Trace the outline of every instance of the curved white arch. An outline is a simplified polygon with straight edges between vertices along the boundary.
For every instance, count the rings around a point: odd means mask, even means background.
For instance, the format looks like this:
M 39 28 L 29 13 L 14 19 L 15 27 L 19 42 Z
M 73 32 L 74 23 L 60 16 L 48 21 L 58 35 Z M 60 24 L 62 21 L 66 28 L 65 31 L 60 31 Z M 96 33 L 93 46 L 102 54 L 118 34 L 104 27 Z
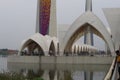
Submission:
M 47 49 L 48 53 L 49 51 L 50 45 L 51 45 L 52 39 L 49 35 L 45 35 L 44 37 L 46 41 L 44 42 L 46 43 L 48 48 Z M 50 54 L 48 54 L 48 55 L 49 55 Z
M 72 35 L 79 29 L 81 28 L 79 27 L 83 27 L 81 26 L 87 23 L 91 25 L 97 30 L 98 30 L 103 37 L 106 42 L 108 45 L 112 53 L 113 51 L 114 53 L 114 49 L 112 40 L 109 33 L 102 22 L 101 21 L 100 19 L 91 12 L 90 13 L 89 11 L 85 13 L 76 19 L 71 26 L 68 31 L 67 31 L 65 36 L 63 40 L 61 46 L 60 44 L 61 50 L 61 51 L 65 52 L 64 51 L 68 45 L 69 43 L 68 42 L 71 38 Z M 71 41 L 73 41 L 72 39 Z
M 46 38 L 43 37 L 45 36 L 40 35 L 42 34 L 36 33 L 36 34 L 32 36 L 22 43 L 22 45 L 19 51 L 21 52 L 27 45 L 30 41 L 34 41 L 35 42 L 41 47 L 43 51 L 45 56 L 47 56 L 49 54 L 45 52 L 48 51 L 48 47 L 46 43 Z M 20 56 L 20 53 L 19 54 Z
M 54 56 L 56 56 L 55 44 L 54 44 L 53 40 L 52 40 L 49 47 L 49 55 Z
M 57 52 L 58 48 L 57 50 L 58 46 L 58 39 L 56 37 L 52 37 L 53 42 L 55 46 L 55 50 L 57 54 Z
M 58 41 L 56 37 L 50 37 L 49 35 L 45 35 L 46 41 L 48 48 L 47 52 L 48 50 L 49 52 L 49 49 L 52 43 L 53 43 L 53 44 L 55 48 L 55 54 L 57 51 L 57 45 Z

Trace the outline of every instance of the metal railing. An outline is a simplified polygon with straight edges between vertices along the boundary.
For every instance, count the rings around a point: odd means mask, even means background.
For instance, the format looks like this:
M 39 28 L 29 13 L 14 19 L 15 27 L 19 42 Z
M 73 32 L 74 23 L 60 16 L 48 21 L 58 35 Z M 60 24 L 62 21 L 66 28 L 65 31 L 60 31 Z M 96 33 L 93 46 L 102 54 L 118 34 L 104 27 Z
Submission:
M 104 79 L 105 80 L 117 80 L 117 58 L 115 57 L 109 70 L 107 74 Z

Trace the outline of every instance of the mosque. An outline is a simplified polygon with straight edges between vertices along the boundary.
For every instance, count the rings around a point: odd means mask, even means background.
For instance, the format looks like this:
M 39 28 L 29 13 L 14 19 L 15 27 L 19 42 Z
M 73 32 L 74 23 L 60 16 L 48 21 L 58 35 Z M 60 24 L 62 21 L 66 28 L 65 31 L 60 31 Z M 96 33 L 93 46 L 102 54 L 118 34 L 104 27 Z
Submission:
M 113 53 L 116 49 L 119 49 L 120 43 L 120 37 L 119 39 L 120 31 L 119 33 L 120 27 L 119 28 L 120 22 L 120 9 L 118 8 L 109 8 L 103 9 L 103 11 L 110 27 L 111 31 L 111 33 L 108 31 L 106 27 L 102 22 L 92 11 L 92 0 L 86 0 L 85 11 L 82 15 L 80 15 L 68 28 L 68 25 L 64 26 L 58 26 L 61 28 L 57 29 L 58 28 L 56 20 L 56 0 L 38 0 L 37 3 L 37 14 L 36 29 L 36 33 L 25 40 L 22 43 L 18 54 L 21 55 L 34 55 L 53 56 L 72 55 L 80 55 L 76 53 L 96 53 L 99 51 L 95 46 L 94 48 L 93 38 L 93 34 L 97 35 L 99 37 L 106 43 L 107 47 L 111 54 L 111 55 L 115 55 L 111 53 Z M 82 37 L 83 35 L 84 37 L 84 45 L 73 45 L 75 41 Z
M 32 63 L 37 63 L 38 64 L 40 69 L 45 69 L 43 68 L 49 67 L 42 73 L 44 79 L 44 75 L 50 74 L 50 72 L 46 71 L 49 69 L 52 71 L 54 80 L 57 80 L 57 76 L 60 80 L 63 80 L 62 76 L 65 76 L 65 71 L 61 72 L 60 69 L 61 67 L 64 71 L 64 68 L 60 66 L 62 66 L 62 64 L 64 64 L 66 68 L 66 70 L 71 69 L 73 72 L 74 70 L 78 72 L 77 69 L 73 69 L 73 68 L 77 68 L 81 65 L 73 67 L 75 66 L 72 65 L 81 64 L 82 64 L 82 68 L 84 67 L 88 69 L 82 69 L 83 72 L 85 70 L 84 74 L 85 80 L 92 80 L 95 68 L 98 68 L 99 73 L 102 68 L 107 69 L 102 65 L 111 65 L 111 66 L 104 80 L 116 80 L 117 72 L 117 68 L 114 64 L 115 62 L 115 58 L 114 53 L 116 49 L 120 49 L 120 36 L 119 38 L 120 32 L 120 9 L 118 8 L 107 8 L 103 9 L 106 18 L 110 28 L 111 32 L 109 32 L 105 25 L 103 23 L 92 11 L 92 0 L 86 0 L 85 11 L 82 15 L 81 15 L 70 25 L 65 25 L 57 26 L 56 19 L 56 0 L 37 0 L 37 12 L 36 29 L 36 33 L 33 35 L 22 41 L 20 49 L 18 55 L 9 56 L 7 57 L 8 67 L 11 65 L 10 69 L 14 69 L 12 63 L 15 63 L 16 68 L 22 70 L 26 68 L 26 65 L 30 65 L 29 64 L 25 64 L 25 66 L 20 67 L 21 63 Z M 100 56 L 94 54 L 99 53 L 99 49 L 97 49 L 94 45 L 94 40 L 93 35 L 96 35 L 104 41 L 106 45 L 106 47 L 109 52 L 110 56 Z M 75 44 L 76 41 L 81 38 L 82 36 L 84 39 L 84 43 L 83 45 L 77 44 Z M 52 76 L 45 76 L 45 80 L 47 80 Z M 90 67 L 87 65 L 95 65 L 95 67 Z M 34 64 L 33 69 L 37 69 L 36 68 L 35 64 Z M 56 73 L 60 75 L 58 76 L 55 74 Z M 47 63 L 47 66 L 43 65 Z M 57 70 L 56 72 L 54 71 L 53 73 L 53 70 Z M 57 73 L 58 70 L 61 73 Z M 86 56 L 81 56 L 81 55 L 85 55 Z M 103 66 L 101 68 L 100 64 L 101 65 Z M 69 69 L 68 65 L 69 66 L 71 67 Z M 86 66 L 83 64 L 87 64 Z M 99 76 L 102 74 L 98 75 Z

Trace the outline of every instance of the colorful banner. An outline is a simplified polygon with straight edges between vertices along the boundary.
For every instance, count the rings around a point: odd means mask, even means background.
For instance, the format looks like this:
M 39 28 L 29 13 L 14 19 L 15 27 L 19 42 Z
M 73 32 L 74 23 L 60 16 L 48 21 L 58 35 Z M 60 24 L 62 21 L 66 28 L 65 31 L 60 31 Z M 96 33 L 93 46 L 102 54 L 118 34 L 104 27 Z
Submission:
M 51 0 L 40 0 L 40 12 L 39 17 L 40 15 L 39 20 L 40 18 L 39 22 L 40 20 L 39 25 L 40 29 L 39 27 L 40 30 L 39 30 L 41 34 L 45 35 L 48 34 L 49 29 L 50 15 L 50 14 Z

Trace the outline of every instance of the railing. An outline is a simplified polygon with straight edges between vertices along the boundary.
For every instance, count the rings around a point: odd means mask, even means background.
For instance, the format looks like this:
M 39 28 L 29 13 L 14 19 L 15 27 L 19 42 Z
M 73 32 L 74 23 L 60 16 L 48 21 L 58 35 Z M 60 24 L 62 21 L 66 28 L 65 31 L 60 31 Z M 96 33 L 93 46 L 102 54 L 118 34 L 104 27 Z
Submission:
M 104 79 L 105 80 L 117 80 L 117 58 L 115 57 L 109 70 L 107 74 Z

